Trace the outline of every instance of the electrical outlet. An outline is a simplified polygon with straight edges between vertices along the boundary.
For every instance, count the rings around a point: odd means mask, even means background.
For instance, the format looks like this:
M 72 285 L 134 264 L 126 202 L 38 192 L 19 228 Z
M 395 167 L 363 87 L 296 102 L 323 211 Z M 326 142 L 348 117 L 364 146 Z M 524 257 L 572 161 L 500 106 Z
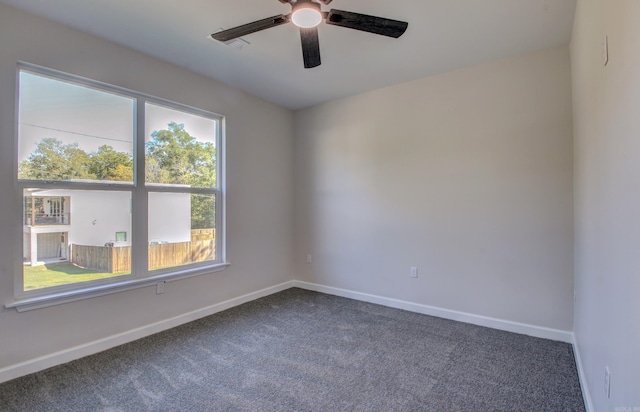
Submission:
M 312 263 L 312 255 L 308 254 L 310 255 L 307 255 L 306 260 L 307 263 L 310 264 Z
M 163 294 L 164 292 L 165 287 L 165 283 L 163 280 L 162 282 L 158 282 L 156 286 L 156 294 Z
M 411 267 L 410 270 L 410 277 L 415 278 L 419 277 L 418 276 L 418 268 L 416 267 Z
M 610 398 L 611 374 L 610 370 L 608 366 L 606 366 L 605 369 L 605 376 L 604 387 L 607 398 Z

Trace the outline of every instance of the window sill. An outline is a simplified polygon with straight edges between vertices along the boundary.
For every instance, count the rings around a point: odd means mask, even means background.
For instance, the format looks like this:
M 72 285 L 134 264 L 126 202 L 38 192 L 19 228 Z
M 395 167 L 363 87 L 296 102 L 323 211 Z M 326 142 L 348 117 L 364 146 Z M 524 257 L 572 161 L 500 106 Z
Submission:
M 178 280 L 207 274 L 225 270 L 227 266 L 231 266 L 229 262 L 226 262 L 210 266 L 190 269 L 147 277 L 143 279 L 135 279 L 112 283 L 106 285 L 92 286 L 87 287 L 70 291 L 54 293 L 31 297 L 19 298 L 12 302 L 4 306 L 7 308 L 14 308 L 19 312 L 23 312 L 92 298 L 155 285 L 159 282 L 172 282 Z

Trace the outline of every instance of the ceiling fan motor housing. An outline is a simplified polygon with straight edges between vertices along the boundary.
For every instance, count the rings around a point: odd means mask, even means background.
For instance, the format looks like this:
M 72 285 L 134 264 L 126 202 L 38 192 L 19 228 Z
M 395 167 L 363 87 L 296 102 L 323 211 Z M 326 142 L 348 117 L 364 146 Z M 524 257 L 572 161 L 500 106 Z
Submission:
M 320 4 L 312 1 L 313 0 L 299 0 L 294 4 L 292 6 L 292 10 L 291 19 L 294 24 L 299 27 L 306 28 L 314 27 L 321 23 L 323 19 Z

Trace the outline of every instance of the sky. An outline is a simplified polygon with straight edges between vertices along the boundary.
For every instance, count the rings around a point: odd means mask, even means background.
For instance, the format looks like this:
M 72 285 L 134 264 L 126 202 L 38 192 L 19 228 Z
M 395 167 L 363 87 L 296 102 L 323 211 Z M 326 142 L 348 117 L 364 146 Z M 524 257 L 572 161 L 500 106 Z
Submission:
M 22 70 L 20 74 L 19 112 L 19 162 L 26 160 L 43 138 L 54 137 L 66 144 L 78 143 L 79 147 L 89 153 L 94 152 L 102 145 L 110 145 L 117 151 L 133 154 L 135 107 L 135 99 L 57 80 Z M 149 141 L 152 131 L 166 129 L 169 122 L 183 123 L 188 133 L 201 141 L 215 142 L 215 120 L 202 117 L 153 104 L 146 103 L 146 126 L 145 139 Z

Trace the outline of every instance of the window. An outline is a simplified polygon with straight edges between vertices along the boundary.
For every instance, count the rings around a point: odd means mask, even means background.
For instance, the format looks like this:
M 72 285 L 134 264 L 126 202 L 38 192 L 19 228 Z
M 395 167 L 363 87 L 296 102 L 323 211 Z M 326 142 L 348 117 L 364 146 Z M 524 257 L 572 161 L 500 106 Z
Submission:
M 131 91 L 21 63 L 19 69 L 17 183 L 23 193 L 23 272 L 17 282 L 17 296 L 28 297 L 83 291 L 98 286 L 144 284 L 159 280 L 208 272 L 224 266 L 222 167 L 222 116 L 144 95 Z

